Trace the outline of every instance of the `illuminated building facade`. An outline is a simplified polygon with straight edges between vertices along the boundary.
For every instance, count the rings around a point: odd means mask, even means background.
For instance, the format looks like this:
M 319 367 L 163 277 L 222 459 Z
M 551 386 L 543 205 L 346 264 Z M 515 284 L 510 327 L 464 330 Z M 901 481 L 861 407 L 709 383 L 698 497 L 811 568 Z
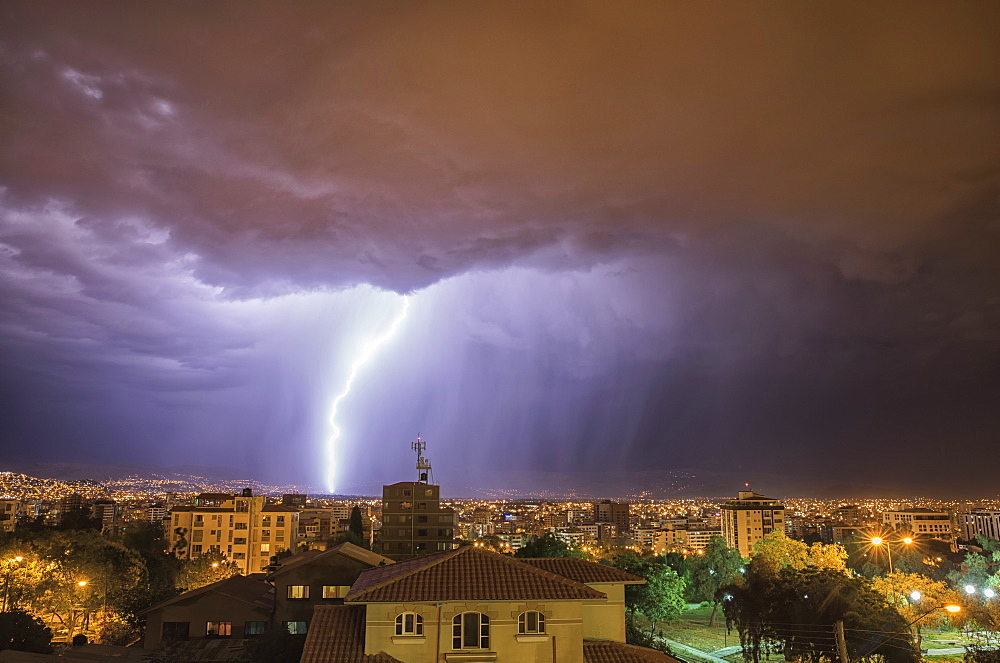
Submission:
M 984 510 L 978 509 L 970 512 L 960 513 L 958 515 L 962 539 L 969 541 L 980 535 L 1000 539 L 1000 510 Z
M 170 550 L 181 559 L 192 559 L 213 551 L 236 563 L 244 574 L 265 571 L 271 562 L 271 557 L 286 550 L 295 550 L 298 542 L 298 511 L 292 507 L 268 504 L 263 496 L 254 496 L 248 488 L 240 495 L 215 494 L 210 496 L 199 496 L 194 506 L 178 506 L 171 510 L 169 525 Z
M 726 501 L 722 506 L 722 533 L 730 547 L 736 548 L 745 557 L 749 556 L 753 545 L 773 530 L 784 530 L 784 507 L 779 500 L 757 494 L 750 490 L 738 492 L 738 499 Z
M 937 511 L 925 508 L 911 508 L 907 509 L 887 511 L 883 515 L 883 524 L 891 529 L 907 531 L 917 537 L 932 538 L 950 542 L 954 540 L 954 530 L 949 512 L 943 511 Z

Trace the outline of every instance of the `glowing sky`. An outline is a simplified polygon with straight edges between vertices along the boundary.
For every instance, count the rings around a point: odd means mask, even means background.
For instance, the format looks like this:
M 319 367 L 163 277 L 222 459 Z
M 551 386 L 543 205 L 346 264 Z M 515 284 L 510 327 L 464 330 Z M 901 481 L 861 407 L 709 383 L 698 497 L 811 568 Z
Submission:
M 499 484 L 525 469 L 583 476 L 590 472 L 687 469 L 700 473 L 731 473 L 773 494 L 796 486 L 994 492 L 1000 412 L 1000 205 L 1000 5 L 994 2 L 868 3 L 421 3 L 66 3 L 10 0 L 0 6 L 0 459 L 218 466 L 272 480 L 326 484 L 331 408 L 365 343 L 390 326 L 407 294 L 407 321 L 358 374 L 338 408 L 338 489 L 367 489 L 413 476 L 409 441 L 423 434 L 440 484 Z

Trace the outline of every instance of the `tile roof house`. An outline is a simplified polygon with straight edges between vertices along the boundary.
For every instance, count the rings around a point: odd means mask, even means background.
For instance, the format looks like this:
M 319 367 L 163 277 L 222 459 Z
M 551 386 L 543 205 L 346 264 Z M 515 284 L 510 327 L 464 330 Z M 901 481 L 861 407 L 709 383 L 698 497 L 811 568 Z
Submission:
M 317 606 L 306 641 L 301 663 L 437 663 L 443 661 L 551 662 L 580 663 L 677 663 L 663 653 L 624 644 L 624 584 L 645 582 L 641 578 L 582 560 L 548 560 L 529 563 L 470 546 L 363 571 L 341 605 Z M 620 621 L 620 627 L 606 628 L 587 620 Z M 613 637 L 590 640 L 592 633 L 610 633 Z M 620 606 L 613 598 L 621 596 Z
M 214 640 L 236 640 L 257 636 L 273 628 L 283 627 L 291 633 L 306 634 L 315 606 L 342 604 L 349 589 L 364 570 L 393 564 L 392 560 L 349 543 L 344 543 L 324 551 L 308 551 L 280 560 L 268 575 L 235 576 L 179 595 L 151 607 L 144 612 L 147 618 L 144 647 L 153 650 L 163 641 Z M 201 642 L 200 647 L 210 646 Z
M 152 606 L 141 613 L 146 616 L 144 649 L 155 649 L 163 641 L 181 641 L 204 638 L 241 638 L 266 631 L 274 609 L 274 596 L 273 587 L 258 576 L 234 576 L 176 596 Z
M 323 551 L 309 550 L 281 560 L 266 578 L 275 588 L 275 626 L 282 625 L 292 632 L 306 632 L 315 607 L 320 605 L 341 604 L 351 586 L 365 569 L 394 564 L 392 560 L 364 548 L 346 542 Z

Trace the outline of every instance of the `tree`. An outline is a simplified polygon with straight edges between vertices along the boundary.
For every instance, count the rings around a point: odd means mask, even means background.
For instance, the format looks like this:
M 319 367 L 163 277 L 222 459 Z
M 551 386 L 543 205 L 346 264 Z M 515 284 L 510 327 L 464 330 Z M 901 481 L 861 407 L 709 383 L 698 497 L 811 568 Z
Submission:
M 52 636 L 51 631 L 40 618 L 22 610 L 14 609 L 0 614 L 0 650 L 6 649 L 47 654 L 53 652 L 50 643 Z
M 196 558 L 183 560 L 178 577 L 177 587 L 185 592 L 240 574 L 240 569 L 236 562 L 227 560 L 221 552 L 211 550 Z
M 775 575 L 783 568 L 802 570 L 808 567 L 816 569 L 826 569 L 847 574 L 847 552 L 841 545 L 816 543 L 811 545 L 789 538 L 780 530 L 774 530 L 753 545 L 750 561 L 750 567 L 754 572 Z
M 723 606 L 729 625 L 739 633 L 744 659 L 750 663 L 759 663 L 761 653 L 772 644 L 779 646 L 788 660 L 806 660 L 816 663 L 823 659 L 835 659 L 832 629 L 836 621 L 843 621 L 848 634 L 847 645 L 852 660 L 880 656 L 889 663 L 916 663 L 918 655 L 909 637 L 905 635 L 907 625 L 902 616 L 872 588 L 869 581 L 836 570 L 808 565 L 800 569 L 787 565 L 773 574 L 768 566 L 750 568 L 746 578 L 724 589 L 727 595 Z
M 958 605 L 961 601 L 959 594 L 942 582 L 932 580 L 923 575 L 904 573 L 898 571 L 883 577 L 873 578 L 872 586 L 878 592 L 899 612 L 910 627 L 917 649 L 921 648 L 922 641 L 921 628 L 946 625 L 964 617 L 960 613 L 954 617 L 949 613 L 939 608 L 945 605 Z
M 631 552 L 616 556 L 613 565 L 620 570 L 642 577 L 647 581 L 643 584 L 626 585 L 625 598 L 626 610 L 634 616 L 634 612 L 641 612 L 650 621 L 650 636 L 654 635 L 656 622 L 674 620 L 683 612 L 686 582 L 680 578 L 674 569 L 664 563 L 662 558 L 643 558 Z
M 688 597 L 697 602 L 710 601 L 714 604 L 708 626 L 714 626 L 717 610 L 722 599 L 721 588 L 735 582 L 745 570 L 747 563 L 736 549 L 729 547 L 724 537 L 716 535 L 711 538 L 703 554 L 692 557 L 688 563 L 689 568 Z
M 357 505 L 353 506 L 350 514 L 349 527 L 349 532 L 350 532 L 363 541 L 364 539 L 364 532 L 362 516 L 360 509 Z
M 584 555 L 580 550 L 567 544 L 563 539 L 552 532 L 548 532 L 540 537 L 535 537 L 515 552 L 514 557 L 519 558 L 554 557 L 583 557 Z

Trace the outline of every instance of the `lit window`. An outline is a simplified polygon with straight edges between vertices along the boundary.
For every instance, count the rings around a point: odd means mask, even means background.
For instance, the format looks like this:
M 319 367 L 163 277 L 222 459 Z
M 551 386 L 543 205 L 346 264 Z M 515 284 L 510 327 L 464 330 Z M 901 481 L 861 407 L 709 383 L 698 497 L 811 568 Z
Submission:
M 324 585 L 322 592 L 322 599 L 337 599 L 345 597 L 350 589 L 350 586 L 332 586 Z
M 299 635 L 306 634 L 306 622 L 302 621 L 285 621 L 283 624 L 288 633 L 294 635 Z
M 395 635 L 400 636 L 419 636 L 423 635 L 422 624 L 422 619 L 421 615 L 411 612 L 406 612 L 399 615 L 395 618 Z
M 545 632 L 544 623 L 544 616 L 541 612 L 535 611 L 527 611 L 520 614 L 518 618 L 518 633 L 523 634 L 540 634 Z
M 309 599 L 309 585 L 287 585 L 287 599 Z
M 206 628 L 206 635 L 209 637 L 231 637 L 232 633 L 232 623 L 219 621 L 220 622 L 208 621 Z
M 466 612 L 455 616 L 453 620 L 453 649 L 489 649 L 489 616 L 476 612 Z

